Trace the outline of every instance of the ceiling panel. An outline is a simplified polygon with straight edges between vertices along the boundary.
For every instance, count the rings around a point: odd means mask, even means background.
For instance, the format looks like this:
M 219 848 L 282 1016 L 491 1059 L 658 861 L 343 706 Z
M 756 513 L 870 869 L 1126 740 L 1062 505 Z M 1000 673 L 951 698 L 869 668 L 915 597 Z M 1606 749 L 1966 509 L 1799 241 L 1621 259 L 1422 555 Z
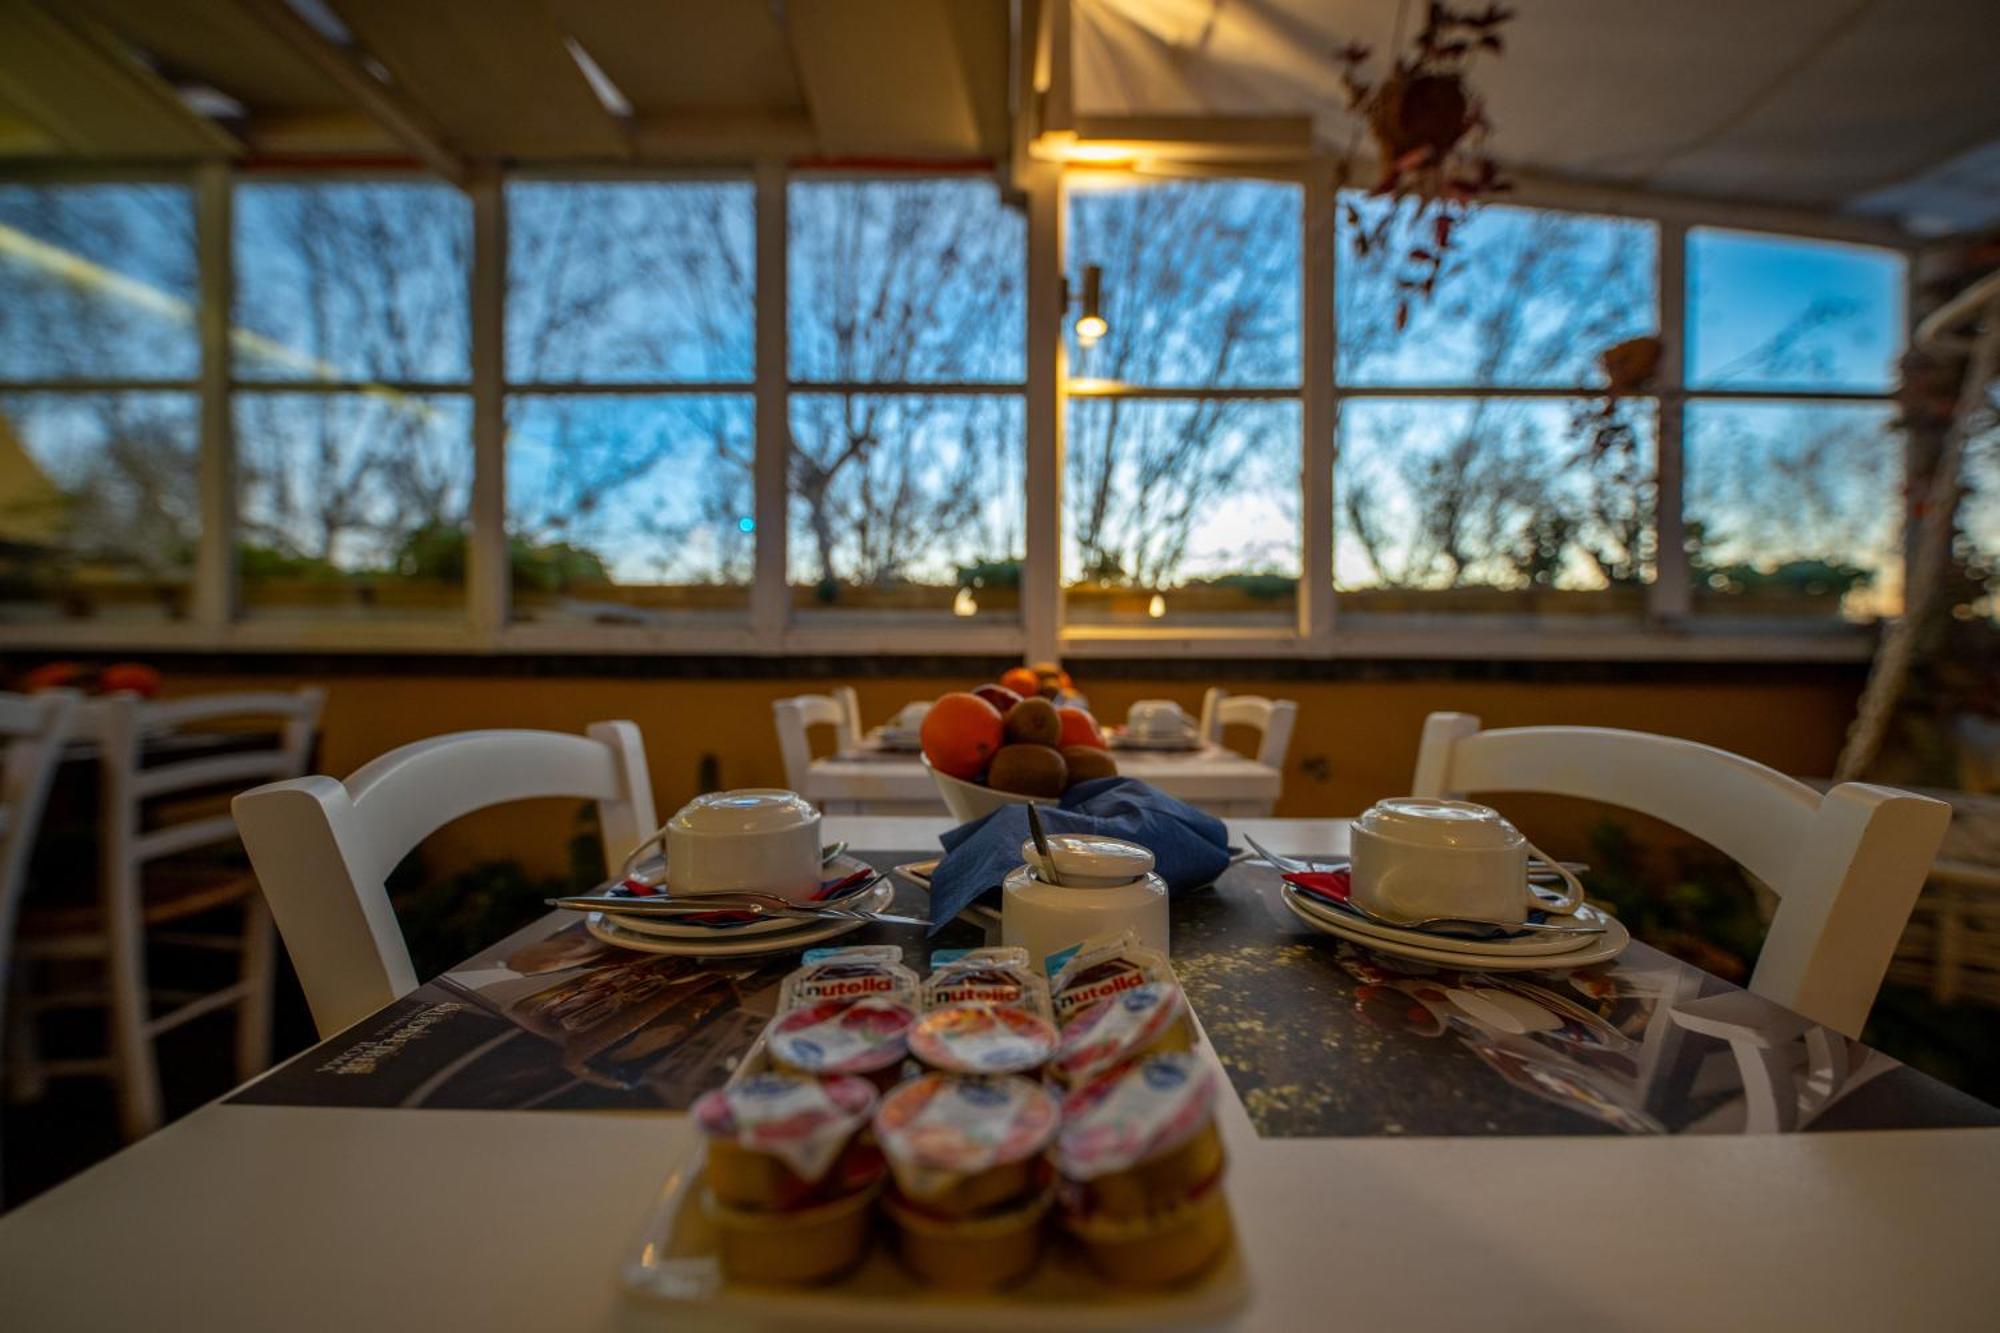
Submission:
M 339 90 L 313 65 L 272 34 L 269 27 L 236 5 L 215 0 L 72 0 L 142 50 L 157 58 L 171 74 L 211 85 L 236 99 L 252 112 L 304 113 L 340 109 L 347 105 Z
M 787 13 L 793 48 L 822 150 L 831 154 L 887 154 L 940 157 L 983 156 L 1001 152 L 1006 138 L 1008 9 L 1003 0 L 788 0 Z
M 597 99 L 564 44 L 564 34 L 540 0 L 333 0 L 332 5 L 364 48 L 383 63 L 404 93 L 439 123 L 452 147 L 471 155 L 533 159 L 615 157 L 627 151 L 622 128 Z
M 233 151 L 237 146 L 226 133 L 182 105 L 170 87 L 116 47 L 114 40 L 84 24 L 65 22 L 28 0 L 0 0 L 0 97 L 68 153 L 82 156 L 147 158 L 212 156 Z
M 636 114 L 694 111 L 751 112 L 798 112 L 804 105 L 785 32 L 774 18 L 772 6 L 762 3 L 715 4 L 712 0 L 550 0 L 556 23 L 578 40 L 632 104 Z
M 1567 179 L 1814 207 L 1838 207 L 1947 160 L 2000 133 L 2000 102 L 1992 72 L 2000 66 L 2000 0 L 1678 0 L 1670 5 L 1619 0 L 1534 0 L 1505 28 L 1506 54 L 1477 62 L 1475 79 L 1489 106 L 1493 152 L 1514 168 Z M 1350 40 L 1374 46 L 1378 71 L 1394 37 L 1398 5 L 1364 0 L 1269 0 L 1216 5 L 1193 0 L 1073 0 L 1078 114 L 1313 113 L 1323 142 L 1341 149 L 1363 138 L 1346 105 L 1333 52 Z

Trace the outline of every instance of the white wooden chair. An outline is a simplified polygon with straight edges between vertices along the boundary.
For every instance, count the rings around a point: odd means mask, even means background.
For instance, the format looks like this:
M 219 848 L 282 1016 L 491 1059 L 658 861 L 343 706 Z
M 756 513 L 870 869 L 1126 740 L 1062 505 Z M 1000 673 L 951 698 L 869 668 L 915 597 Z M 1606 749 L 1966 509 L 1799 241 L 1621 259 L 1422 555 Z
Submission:
M 100 757 L 100 894 L 96 905 L 33 907 L 21 919 L 17 952 L 25 964 L 102 959 L 107 977 L 107 990 L 29 994 L 23 1004 L 30 1039 L 34 1017 L 55 1008 L 108 1007 L 111 1050 L 108 1056 L 41 1060 L 31 1040 L 18 1041 L 10 1082 L 18 1092 L 33 1097 L 50 1075 L 109 1074 L 117 1087 L 122 1131 L 133 1139 L 157 1129 L 162 1117 L 155 1038 L 199 1016 L 232 1006 L 237 1009 L 237 1074 L 248 1079 L 268 1066 L 274 945 L 271 923 L 252 876 L 229 868 L 170 860 L 184 853 L 237 840 L 228 813 L 193 814 L 179 807 L 231 791 L 250 781 L 296 775 L 306 769 L 323 704 L 323 692 L 312 687 L 294 692 L 227 692 L 152 703 L 126 693 L 91 701 L 78 709 L 78 732 L 96 743 Z M 237 954 L 237 980 L 217 990 L 193 995 L 158 990 L 148 981 L 147 944 Z M 254 748 L 148 765 L 146 758 L 167 736 L 209 723 L 275 719 L 277 730 L 258 732 Z M 163 929 L 238 904 L 244 917 L 239 928 L 226 933 Z M 156 1001 L 171 1007 L 155 1015 Z
M 817 800 L 824 794 L 813 791 L 812 756 L 809 733 L 811 727 L 824 725 L 834 727 L 835 752 L 849 749 L 861 736 L 857 693 L 850 687 L 840 687 L 825 695 L 802 695 L 773 701 L 773 712 L 788 788 L 810 799 Z
M 0 693 L 0 742 L 4 742 L 4 765 L 0 767 L 0 1043 L 4 1043 L 11 1026 L 26 1038 L 30 1032 L 21 1012 L 8 1013 L 9 963 L 13 952 L 14 930 L 27 874 L 28 860 L 35 843 L 51 780 L 60 762 L 78 702 L 73 691 L 52 691 L 34 695 Z
M 1257 762 L 1282 771 L 1297 718 L 1297 704 L 1290 700 L 1275 700 L 1253 695 L 1231 695 L 1217 686 L 1205 692 L 1199 723 L 1199 734 L 1208 744 L 1220 744 L 1226 726 L 1246 726 L 1258 732 L 1261 740 L 1255 757 Z
M 342 782 L 323 774 L 267 785 L 239 795 L 232 804 L 236 822 L 322 1035 L 339 1032 L 414 988 L 418 981 L 384 884 L 403 857 L 440 826 L 478 810 L 523 799 L 570 797 L 596 801 L 607 866 L 614 868 L 657 827 L 641 735 L 630 721 L 593 723 L 586 735 L 527 730 L 470 731 L 418 741 L 381 755 Z
M 1841 783 L 1824 794 L 1756 762 L 1716 748 L 1673 737 L 1603 728 L 1550 726 L 1481 731 L 1478 717 L 1435 712 L 1426 721 L 1412 788 L 1419 797 L 1496 792 L 1548 793 L 1608 803 L 1656 817 L 1716 847 L 1769 887 L 1780 901 L 1748 988 L 1849 1037 L 1859 1033 L 1949 821 L 1950 806 L 1929 798 L 1871 784 Z

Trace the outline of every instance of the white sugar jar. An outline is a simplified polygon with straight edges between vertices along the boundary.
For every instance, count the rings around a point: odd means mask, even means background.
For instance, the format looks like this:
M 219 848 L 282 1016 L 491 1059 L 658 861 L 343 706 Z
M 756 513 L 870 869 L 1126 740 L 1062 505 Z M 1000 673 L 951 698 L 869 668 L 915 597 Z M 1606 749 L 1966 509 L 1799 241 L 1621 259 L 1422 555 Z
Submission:
M 1023 863 L 1003 883 L 1002 943 L 1027 949 L 1032 964 L 1039 968 L 1048 956 L 1095 937 L 1129 930 L 1147 947 L 1167 956 L 1169 943 L 1168 885 L 1153 871 L 1154 856 L 1147 848 L 1131 842 L 1084 834 L 1057 834 L 1047 837 L 1059 884 L 1048 882 L 1047 869 L 1032 841 L 1022 843 Z

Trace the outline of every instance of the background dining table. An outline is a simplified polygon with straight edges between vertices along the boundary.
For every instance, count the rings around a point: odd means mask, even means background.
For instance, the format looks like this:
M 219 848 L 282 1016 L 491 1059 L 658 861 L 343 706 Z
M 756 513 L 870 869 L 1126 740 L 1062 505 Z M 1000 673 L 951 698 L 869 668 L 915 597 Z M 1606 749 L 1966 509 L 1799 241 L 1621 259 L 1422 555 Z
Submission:
M 1454 1038 L 1372 1027 L 1365 992 L 1406 975 L 1275 910 L 1269 869 L 1245 864 L 1176 909 L 1175 961 L 1230 1080 L 1218 1112 L 1229 1160 L 1228 1188 L 1251 1291 L 1234 1327 L 1990 1328 L 1999 1303 L 2000 1113 L 1889 1061 L 1853 1100 L 1859 1111 L 1807 1133 L 1698 1132 L 1715 1121 L 1698 1077 L 1674 1122 L 1640 1133 L 1564 1105 L 1552 1089 L 1510 1085 Z M 627 1297 L 616 1275 L 672 1161 L 692 1144 L 686 1117 L 674 1111 L 494 1110 L 276 1104 L 287 1081 L 366 1073 L 390 1057 L 376 1017 L 0 1219 L 0 1324 L 27 1329 L 584 1329 L 690 1327 L 690 1318 Z M 946 819 L 830 818 L 826 830 L 880 865 L 933 853 Z M 1231 821 L 1232 835 L 1305 857 L 1344 853 L 1346 821 Z M 1681 996 L 1735 1002 L 1735 989 L 1635 944 L 1629 973 L 1663 978 Z M 468 966 L 580 934 L 566 917 L 537 921 Z M 1704 1077 L 1733 1067 L 1720 1041 L 1689 1065 Z M 1853 1068 L 1882 1059 L 1850 1043 Z M 1285 1051 L 1294 1062 L 1272 1069 L 1264 1054 Z
M 1280 794 L 1283 776 L 1280 770 L 1210 742 L 1188 750 L 1114 749 L 1113 754 L 1121 775 L 1136 778 L 1201 809 L 1224 818 L 1268 816 Z M 811 763 L 812 790 L 828 814 L 929 815 L 943 811 L 942 797 L 916 751 L 886 747 L 873 737 Z

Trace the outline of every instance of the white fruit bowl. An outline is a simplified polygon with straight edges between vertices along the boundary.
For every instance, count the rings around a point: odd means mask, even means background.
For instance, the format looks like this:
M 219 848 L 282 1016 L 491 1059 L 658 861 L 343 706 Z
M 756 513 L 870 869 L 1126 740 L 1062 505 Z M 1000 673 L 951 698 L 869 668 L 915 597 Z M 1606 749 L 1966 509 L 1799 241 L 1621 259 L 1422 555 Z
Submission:
M 999 791 L 948 775 L 934 768 L 926 755 L 921 757 L 923 767 L 930 775 L 952 816 L 961 823 L 971 822 L 1008 805 L 1023 805 L 1035 802 L 1038 798 Z

